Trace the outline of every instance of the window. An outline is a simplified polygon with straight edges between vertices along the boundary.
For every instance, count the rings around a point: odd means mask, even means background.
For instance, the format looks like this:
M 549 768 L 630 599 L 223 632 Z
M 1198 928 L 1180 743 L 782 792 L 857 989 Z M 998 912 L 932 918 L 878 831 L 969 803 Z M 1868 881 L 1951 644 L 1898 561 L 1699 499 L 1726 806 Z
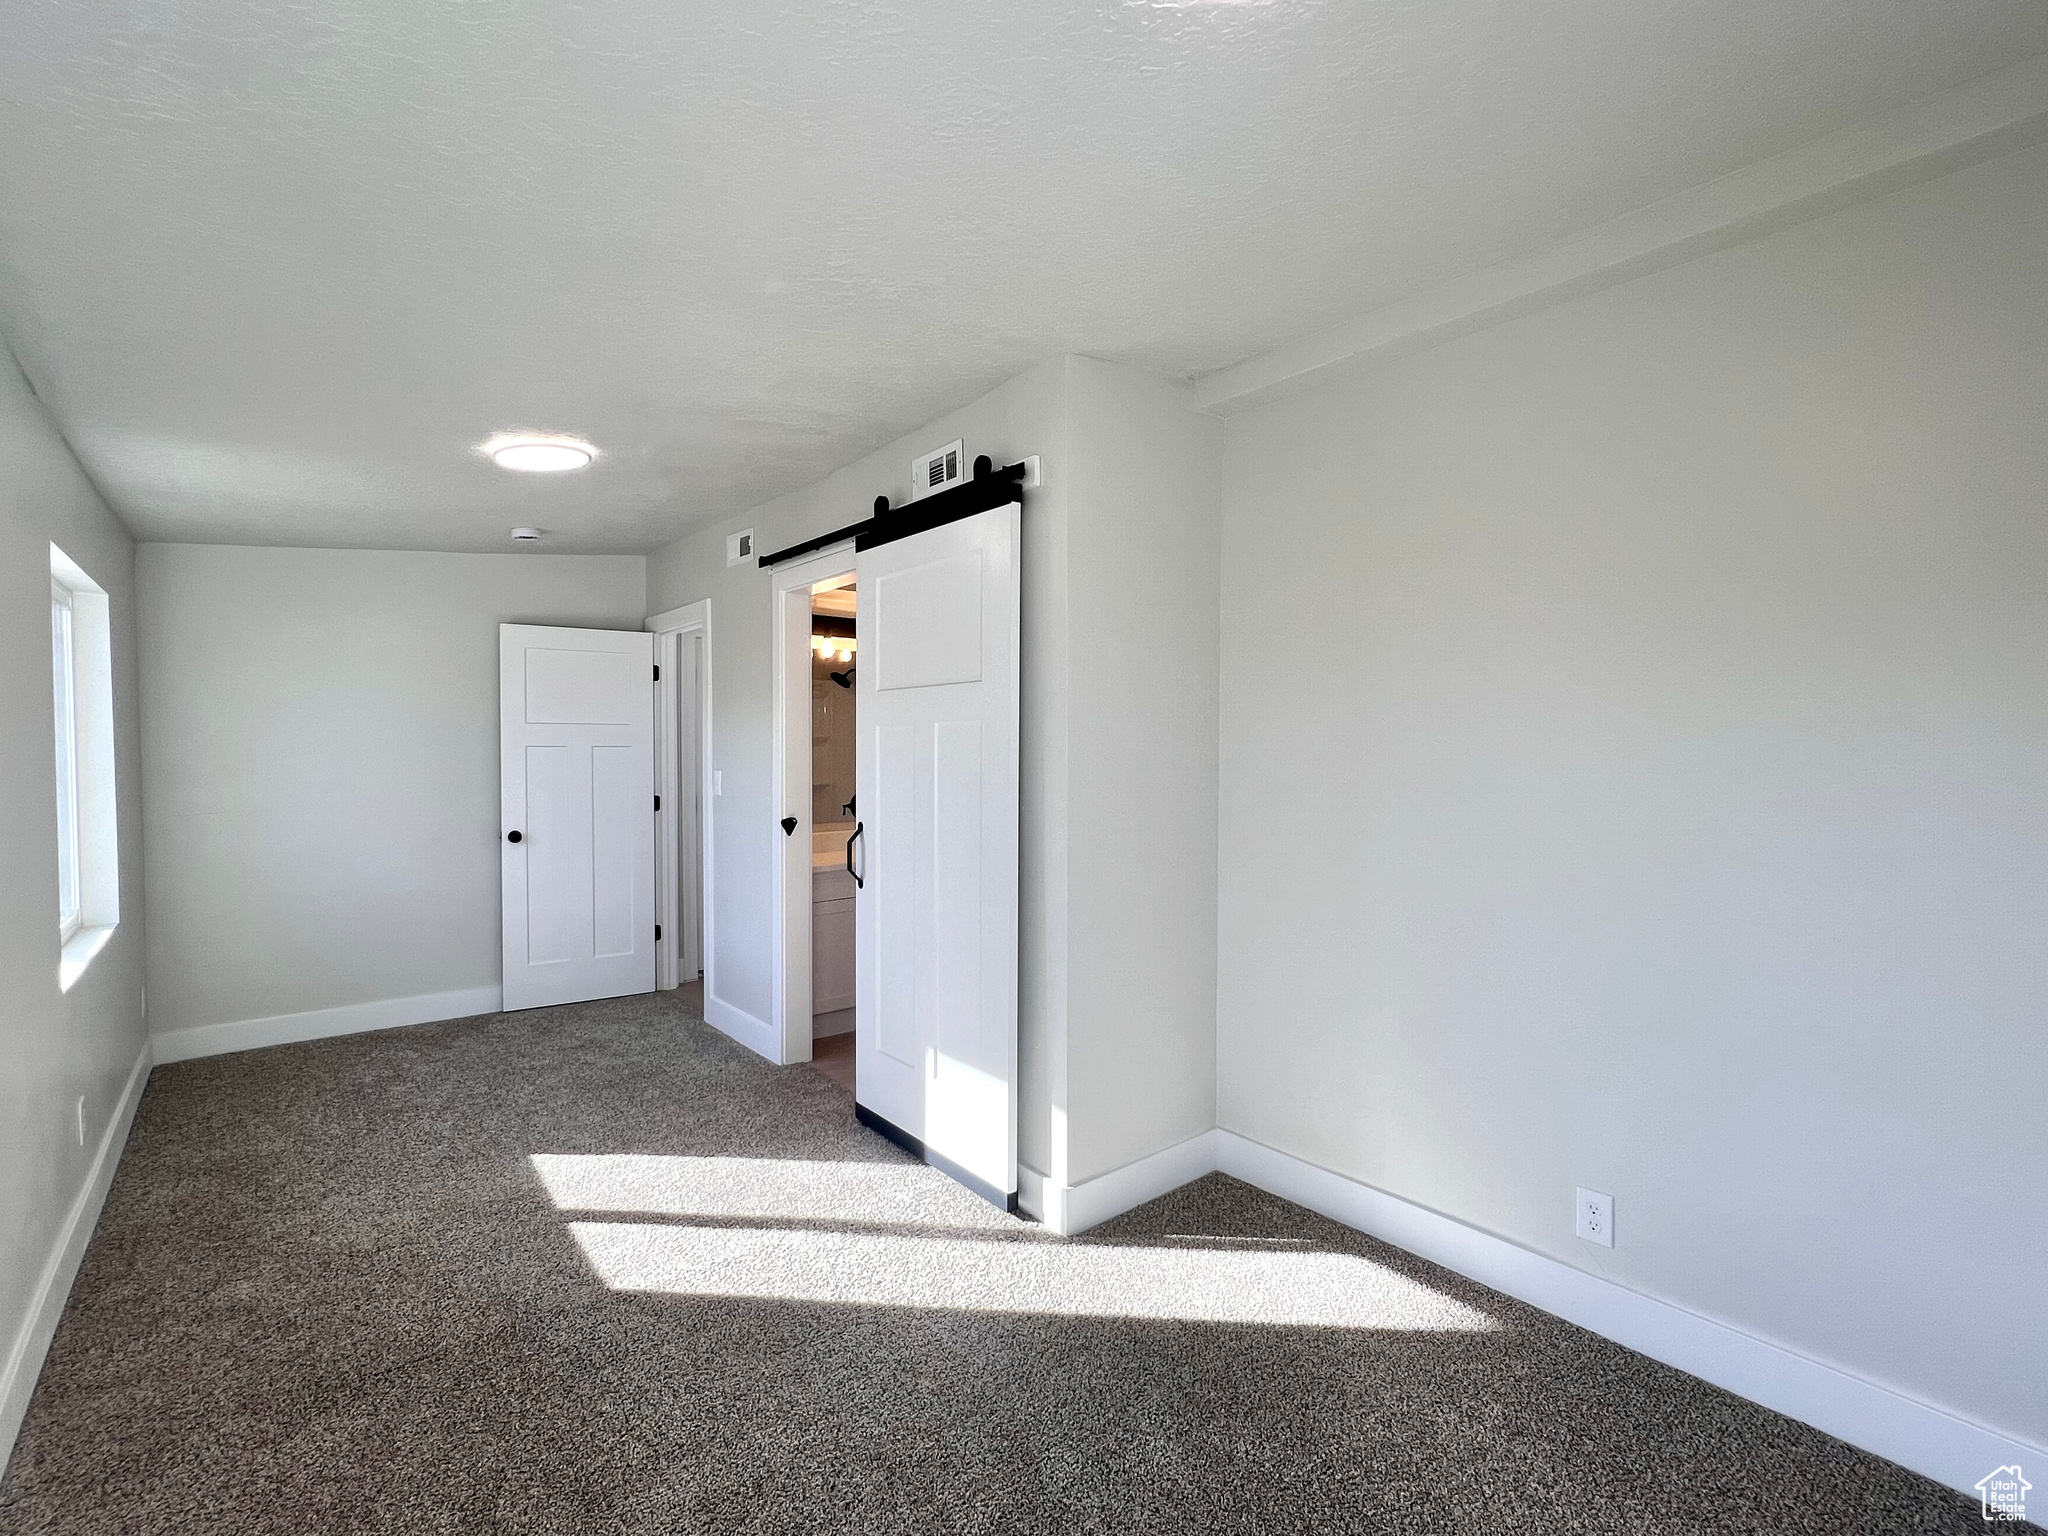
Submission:
M 106 591 L 55 545 L 50 546 L 52 663 L 54 718 L 59 985 L 68 991 L 104 946 L 118 923 L 118 839 L 114 771 L 114 724 L 109 600 Z
M 53 577 L 51 606 L 54 686 L 56 789 L 58 840 L 58 914 L 60 944 L 70 941 L 81 927 L 78 756 L 76 688 L 75 612 L 72 591 Z

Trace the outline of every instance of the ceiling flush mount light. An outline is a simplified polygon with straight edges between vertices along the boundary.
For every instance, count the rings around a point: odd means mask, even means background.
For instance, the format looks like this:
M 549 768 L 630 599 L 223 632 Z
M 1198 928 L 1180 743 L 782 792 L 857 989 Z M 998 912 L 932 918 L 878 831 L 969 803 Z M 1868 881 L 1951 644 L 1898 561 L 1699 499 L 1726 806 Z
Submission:
M 479 447 L 497 466 L 509 470 L 533 473 L 553 473 L 584 468 L 596 457 L 596 450 L 590 443 L 571 437 L 543 434 L 507 434 L 491 438 Z
M 543 536 L 543 529 L 527 526 L 510 529 L 510 536 L 513 541 L 525 543 L 532 542 L 539 542 Z

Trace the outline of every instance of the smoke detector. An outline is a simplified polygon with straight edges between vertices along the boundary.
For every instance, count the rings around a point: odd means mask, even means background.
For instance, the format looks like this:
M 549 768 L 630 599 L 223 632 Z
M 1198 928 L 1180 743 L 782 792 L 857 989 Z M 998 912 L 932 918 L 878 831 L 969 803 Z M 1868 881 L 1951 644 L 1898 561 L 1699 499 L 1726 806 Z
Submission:
M 510 536 L 514 542 L 527 543 L 535 543 L 541 541 L 544 531 L 535 527 L 523 526 L 510 529 Z

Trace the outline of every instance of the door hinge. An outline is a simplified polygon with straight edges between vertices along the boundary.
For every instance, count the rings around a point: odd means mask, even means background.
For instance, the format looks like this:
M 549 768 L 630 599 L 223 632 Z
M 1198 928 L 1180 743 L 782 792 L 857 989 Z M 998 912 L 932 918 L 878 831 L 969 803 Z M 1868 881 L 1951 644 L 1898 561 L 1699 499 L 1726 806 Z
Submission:
M 661 808 L 661 799 L 658 794 L 654 796 L 654 810 L 658 813 Z
M 658 663 L 653 666 L 653 681 L 659 681 L 660 675 Z
M 657 942 L 661 939 L 662 933 L 661 925 L 657 924 L 655 927 L 655 938 Z

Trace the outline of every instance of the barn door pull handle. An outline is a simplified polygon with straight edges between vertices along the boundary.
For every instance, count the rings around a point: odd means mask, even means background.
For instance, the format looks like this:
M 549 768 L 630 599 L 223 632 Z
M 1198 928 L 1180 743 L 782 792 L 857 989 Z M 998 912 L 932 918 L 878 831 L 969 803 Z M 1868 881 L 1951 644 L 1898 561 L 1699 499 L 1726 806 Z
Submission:
M 848 838 L 846 848 L 846 872 L 855 879 L 857 888 L 864 888 L 864 878 L 854 870 L 853 852 L 855 840 L 862 838 L 865 823 L 857 822 L 854 832 Z
M 792 835 L 798 824 L 798 818 L 791 816 L 787 816 L 781 819 L 780 825 L 784 831 L 786 836 Z

